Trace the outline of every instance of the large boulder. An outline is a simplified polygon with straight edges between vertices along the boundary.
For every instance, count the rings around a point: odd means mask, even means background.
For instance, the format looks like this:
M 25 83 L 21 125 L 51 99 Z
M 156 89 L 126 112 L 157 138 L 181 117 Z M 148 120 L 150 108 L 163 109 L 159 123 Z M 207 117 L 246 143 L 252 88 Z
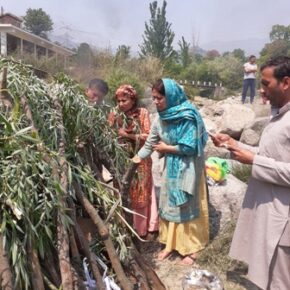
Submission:
M 221 133 L 225 133 L 237 139 L 241 136 L 243 129 L 250 123 L 254 120 L 255 116 L 255 115 L 254 111 L 250 108 L 243 105 L 237 104 L 223 104 L 220 109 L 224 110 L 223 111 L 221 122 L 220 131 Z
M 217 132 L 217 124 L 212 120 L 206 117 L 204 117 L 203 120 L 207 131 L 210 132 L 214 133 Z
M 232 219 L 236 219 L 240 210 L 243 199 L 248 185 L 241 181 L 231 174 L 229 174 L 225 183 L 221 185 L 209 186 L 210 217 L 211 225 L 211 234 L 214 235 L 221 229 L 225 226 L 228 221 Z
M 230 158 L 230 154 L 229 150 L 226 149 L 222 147 L 216 147 L 213 143 L 211 139 L 209 137 L 209 139 L 204 150 L 205 156 L 206 159 L 213 156 L 216 157 L 228 159 Z
M 265 117 L 262 117 L 254 119 L 252 122 L 245 127 L 241 135 L 240 140 L 242 142 L 249 145 L 256 146 L 258 145 L 262 132 L 265 126 L 268 124 L 269 120 L 269 116 Z

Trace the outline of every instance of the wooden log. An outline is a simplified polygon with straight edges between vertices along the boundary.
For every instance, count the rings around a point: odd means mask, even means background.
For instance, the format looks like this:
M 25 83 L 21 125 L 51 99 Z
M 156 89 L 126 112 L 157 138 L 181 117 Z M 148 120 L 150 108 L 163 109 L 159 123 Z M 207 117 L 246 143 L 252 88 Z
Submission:
M 140 254 L 134 245 L 132 248 L 131 252 L 133 257 L 136 261 L 145 274 L 148 282 L 150 286 L 150 289 L 159 290 L 166 290 L 166 288 L 164 284 L 161 281 L 153 269 L 142 259 Z
M 72 219 L 75 224 L 74 228 L 74 232 L 81 246 L 80 250 L 82 251 L 84 255 L 88 260 L 90 266 L 92 270 L 93 275 L 96 282 L 97 289 L 101 290 L 105 290 L 105 285 L 104 283 L 101 275 L 96 262 L 91 251 L 90 250 L 89 245 L 86 239 L 85 238 L 83 233 L 78 223 L 77 222 L 75 212 L 75 206 L 73 201 L 72 198 L 68 198 L 68 203 L 71 210 L 70 215 Z
M 31 273 L 32 289 L 37 290 L 45 290 L 43 278 L 37 252 L 34 246 L 34 241 L 33 243 L 32 239 L 29 239 L 27 243 L 27 257 L 30 270 Z
M 7 90 L 7 67 L 4 67 L 2 73 L 0 89 L 0 100 L 4 106 L 5 106 L 10 109 L 12 108 L 14 104 L 14 100 L 13 99 L 10 95 Z
M 58 212 L 57 223 L 57 245 L 59 260 L 62 283 L 63 290 L 73 290 L 73 280 L 71 266 L 69 251 L 70 250 L 69 243 L 69 239 L 68 232 L 62 220 L 61 214 L 62 213 Z M 54 106 L 57 112 L 58 116 L 58 122 L 57 126 L 60 134 L 60 137 L 58 143 L 58 152 L 60 157 L 59 162 L 59 169 L 60 171 L 59 176 L 60 182 L 63 192 L 63 196 L 61 202 L 63 208 L 67 208 L 66 199 L 68 195 L 67 191 L 68 185 L 68 166 L 65 157 L 65 137 L 62 114 L 62 108 L 58 100 L 56 98 L 54 101 Z
M 78 200 L 86 211 L 96 226 L 101 237 L 104 243 L 109 257 L 113 268 L 121 285 L 122 289 L 127 290 L 133 290 L 133 286 L 128 279 L 125 274 L 115 249 L 112 241 L 109 235 L 109 231 L 103 221 L 99 216 L 96 210 L 90 202 L 85 196 L 79 184 L 74 182 L 75 193 Z
M 57 286 L 57 290 L 60 287 L 61 281 L 60 273 L 58 267 L 57 268 L 58 263 L 54 260 L 55 254 L 50 252 L 46 252 L 45 255 L 43 262 L 42 260 L 42 265 L 43 263 L 45 269 L 49 275 L 51 280 L 52 280 L 51 284 L 53 284 Z M 44 279 L 45 281 L 45 276 Z
M 4 235 L 0 234 L 0 271 L 1 289 L 4 290 L 13 290 L 13 278 L 12 273 L 9 262 L 7 253 L 4 246 L 3 240 L 3 236 Z

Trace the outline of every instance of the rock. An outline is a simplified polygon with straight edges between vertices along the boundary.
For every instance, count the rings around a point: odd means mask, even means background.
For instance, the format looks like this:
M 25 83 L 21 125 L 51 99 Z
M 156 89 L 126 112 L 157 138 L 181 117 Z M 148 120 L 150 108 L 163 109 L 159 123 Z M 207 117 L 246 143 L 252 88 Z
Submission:
M 206 118 L 203 118 L 204 123 L 207 131 L 214 133 L 217 132 L 217 126 L 215 122 L 210 119 L 205 117 Z
M 269 121 L 269 117 L 262 117 L 254 119 L 250 124 L 249 124 L 245 127 L 241 135 L 240 140 L 242 142 L 249 145 L 256 146 L 258 145 L 262 132 L 264 128 L 267 124 Z
M 243 105 L 233 104 L 234 105 L 228 104 L 223 104 L 222 107 L 224 109 L 224 113 L 222 114 L 222 118 L 221 123 L 220 132 L 228 134 L 232 137 L 238 139 L 241 135 L 244 128 L 255 119 L 255 114 L 253 110 Z
M 265 117 L 270 116 L 271 112 L 271 108 L 270 104 L 261 104 L 263 103 L 259 100 L 258 100 L 256 101 L 255 101 L 252 107 L 256 115 L 256 117 Z
M 218 157 L 228 159 L 230 158 L 230 154 L 229 150 L 226 149 L 221 147 L 216 147 L 213 143 L 210 138 L 209 139 L 204 150 L 206 160 L 209 157 L 213 157 L 211 156 Z
M 227 222 L 232 219 L 236 219 L 240 210 L 243 199 L 246 191 L 247 185 L 235 177 L 231 174 L 229 174 L 225 183 L 221 185 L 213 186 L 209 186 L 209 193 L 210 211 L 211 231 L 215 234 L 224 227 Z

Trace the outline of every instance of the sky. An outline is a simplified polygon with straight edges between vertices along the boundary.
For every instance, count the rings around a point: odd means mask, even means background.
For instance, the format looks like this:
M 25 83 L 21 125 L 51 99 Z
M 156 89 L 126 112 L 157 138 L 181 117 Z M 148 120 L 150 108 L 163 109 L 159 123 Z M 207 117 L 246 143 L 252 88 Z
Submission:
M 290 0 L 179 0 L 167 0 L 167 21 L 172 24 L 171 27 L 175 34 L 174 47 L 178 48 L 177 44 L 183 35 L 187 42 L 194 43 L 207 49 L 230 50 L 239 44 L 249 54 L 254 53 L 258 42 L 260 46 L 269 40 L 269 33 L 273 24 L 290 25 Z M 18 16 L 23 16 L 28 8 L 41 8 L 50 15 L 54 24 L 54 35 L 65 35 L 67 41 L 86 42 L 98 48 L 110 48 L 114 49 L 123 44 L 130 46 L 132 51 L 138 51 L 138 45 L 142 44 L 142 38 L 145 28 L 145 22 L 149 22 L 150 17 L 149 4 L 154 1 L 142 0 L 0 0 L 0 5 L 4 8 L 4 12 L 9 12 Z M 163 0 L 158 0 L 158 5 L 162 6 Z

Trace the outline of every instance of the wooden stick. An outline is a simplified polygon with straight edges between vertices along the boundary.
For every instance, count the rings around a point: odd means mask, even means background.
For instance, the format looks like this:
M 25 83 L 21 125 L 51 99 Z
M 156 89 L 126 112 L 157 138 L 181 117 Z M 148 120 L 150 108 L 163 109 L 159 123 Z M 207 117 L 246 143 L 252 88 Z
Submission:
M 81 188 L 80 185 L 74 182 L 75 193 L 78 200 L 91 218 L 94 223 L 97 227 L 99 233 L 104 243 L 111 262 L 114 270 L 122 287 L 123 290 L 132 290 L 133 286 L 128 279 L 125 274 L 111 239 L 107 228 L 103 221 L 98 214 L 96 210 L 86 197 Z
M 57 225 L 57 244 L 62 282 L 63 290 L 73 290 L 73 277 L 71 267 L 69 252 L 69 239 L 68 232 L 61 218 L 60 212 L 58 212 Z M 66 197 L 68 196 L 67 190 L 68 186 L 68 168 L 67 163 L 65 157 L 65 137 L 64 128 L 62 120 L 62 108 L 58 100 L 56 98 L 54 101 L 54 105 L 58 115 L 59 121 L 58 128 L 60 133 L 60 137 L 58 147 L 58 151 L 60 158 L 59 164 L 60 166 L 60 183 L 64 194 L 61 201 L 63 208 L 67 207 L 66 201 Z
M 37 290 L 44 290 L 45 288 L 40 265 L 37 252 L 35 248 L 34 247 L 34 243 L 30 238 L 27 243 L 27 249 L 29 268 L 30 266 L 32 285 L 32 289 Z
M 3 235 L 1 233 L 0 236 L 0 271 L 1 289 L 4 290 L 13 290 L 13 278 L 12 273 L 9 262 L 7 253 L 4 247 L 3 239 Z
M 122 202 L 124 206 L 131 209 L 131 203 L 130 190 L 131 182 L 133 178 L 135 173 L 138 166 L 138 164 L 131 162 L 131 164 L 129 164 L 128 168 L 124 175 L 122 179 L 122 183 L 121 187 L 120 192 L 122 198 Z M 126 212 L 125 211 L 125 216 L 128 223 L 132 226 L 133 224 L 133 215 Z
M 81 250 L 87 258 L 93 273 L 93 275 L 95 279 L 97 287 L 97 289 L 101 290 L 105 290 L 105 285 L 104 283 L 101 275 L 96 262 L 90 250 L 88 242 L 87 242 L 81 229 L 76 220 L 75 210 L 75 206 L 73 201 L 72 198 L 68 198 L 68 203 L 71 210 L 71 214 L 70 215 L 72 219 L 75 224 L 74 229 L 75 234 L 78 240 L 81 245 Z

